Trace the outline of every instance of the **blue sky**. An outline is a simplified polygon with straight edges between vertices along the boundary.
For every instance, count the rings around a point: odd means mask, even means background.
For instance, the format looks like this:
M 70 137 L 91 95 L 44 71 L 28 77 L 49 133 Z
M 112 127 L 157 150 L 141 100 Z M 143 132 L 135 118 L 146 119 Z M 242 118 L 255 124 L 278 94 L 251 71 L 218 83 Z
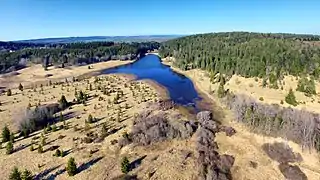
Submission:
M 210 32 L 233 31 L 276 32 L 307 33 L 312 34 L 320 34 L 320 0 L 114 0 L 116 1 L 108 0 L 0 0 L 0 40 L 15 40 L 52 37 L 83 36 L 143 35 L 162 34 L 188 34 Z

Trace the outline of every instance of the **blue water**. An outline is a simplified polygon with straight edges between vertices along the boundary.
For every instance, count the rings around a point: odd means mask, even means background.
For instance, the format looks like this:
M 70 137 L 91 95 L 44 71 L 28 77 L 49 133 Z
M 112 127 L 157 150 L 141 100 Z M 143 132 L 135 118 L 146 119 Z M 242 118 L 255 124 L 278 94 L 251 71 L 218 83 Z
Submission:
M 132 74 L 136 76 L 137 80 L 148 79 L 152 80 L 158 83 L 163 86 L 168 90 L 171 101 L 172 99 L 176 103 L 185 106 L 191 106 L 196 107 L 196 101 L 201 99 L 194 87 L 192 81 L 185 76 L 177 73 L 173 71 L 170 67 L 165 65 L 161 63 L 161 61 L 159 57 L 155 55 L 148 55 L 130 64 L 125 65 L 105 70 L 102 72 L 103 74 L 120 73 Z

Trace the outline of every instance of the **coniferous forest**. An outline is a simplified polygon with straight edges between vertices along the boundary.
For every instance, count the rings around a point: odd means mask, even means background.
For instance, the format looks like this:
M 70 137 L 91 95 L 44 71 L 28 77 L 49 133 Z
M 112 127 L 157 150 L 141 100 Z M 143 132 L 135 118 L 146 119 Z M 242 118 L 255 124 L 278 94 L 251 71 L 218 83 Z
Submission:
M 88 64 L 101 61 L 112 60 L 123 60 L 136 59 L 141 54 L 143 54 L 150 50 L 158 49 L 160 45 L 158 42 L 125 43 L 105 42 L 74 43 L 66 44 L 40 44 L 24 43 L 4 42 L 0 42 L 0 73 L 7 72 L 25 67 L 27 63 L 42 63 L 46 66 L 51 65 L 60 65 L 64 66 L 68 64 L 70 65 L 87 63 Z
M 319 78 L 320 72 L 320 36 L 308 35 L 282 34 L 270 34 L 242 32 L 233 32 L 229 33 L 215 33 L 194 35 L 171 40 L 163 43 L 159 52 L 162 57 L 175 57 L 174 65 L 184 70 L 188 69 L 199 68 L 209 71 L 213 75 L 219 72 L 228 75 L 238 74 L 247 77 L 266 77 L 275 76 L 278 80 L 283 75 L 287 74 L 296 75 L 312 75 L 316 78 Z

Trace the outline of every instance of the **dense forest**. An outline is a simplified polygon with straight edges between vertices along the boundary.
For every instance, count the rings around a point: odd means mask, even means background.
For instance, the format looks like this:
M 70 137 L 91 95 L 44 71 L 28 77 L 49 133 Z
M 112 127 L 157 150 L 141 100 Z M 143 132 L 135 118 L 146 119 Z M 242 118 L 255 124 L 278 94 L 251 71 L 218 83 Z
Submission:
M 232 32 L 230 33 L 215 33 L 194 35 L 171 40 L 162 44 L 159 52 L 162 57 L 170 56 L 175 58 L 174 64 L 182 69 L 200 68 L 209 71 L 213 75 L 219 72 L 228 75 L 238 74 L 247 77 L 268 77 L 273 76 L 272 79 L 280 79 L 284 74 L 299 75 L 303 75 L 308 74 L 318 78 L 320 74 L 320 36 L 310 35 L 280 34 L 248 33 L 250 32 Z
M 106 61 L 112 59 L 118 59 L 122 60 L 135 59 L 146 52 L 150 50 L 158 49 L 160 45 L 158 42 L 127 43 L 101 42 L 78 43 L 60 44 L 41 44 L 23 43 L 1 42 L 0 61 L 0 73 L 8 72 L 23 67 L 28 63 L 43 63 L 45 67 L 51 65 L 60 65 L 64 66 L 70 64 L 68 65 L 79 64 L 88 64 L 101 61 Z
M 259 77 L 264 78 L 263 84 L 268 80 L 272 88 L 278 88 L 277 82 L 282 79 L 283 75 L 288 74 L 300 76 L 296 90 L 303 92 L 308 96 L 316 95 L 316 91 L 314 79 L 319 79 L 320 73 L 320 36 L 306 35 L 282 34 L 270 34 L 237 32 L 231 33 L 219 33 L 195 35 L 172 40 L 166 42 L 161 45 L 159 52 L 162 57 L 174 57 L 174 65 L 184 70 L 195 68 L 200 68 L 209 72 L 212 77 L 218 73 L 230 76 L 236 74 L 246 77 Z M 295 109 L 290 107 L 285 107 L 275 104 L 268 104 L 259 102 L 249 96 L 236 94 L 224 90 L 223 86 L 226 81 L 225 76 L 215 76 L 220 84 L 217 92 L 223 103 L 232 110 L 235 116 L 236 120 L 245 124 L 253 131 L 259 133 L 270 136 L 278 137 L 282 137 L 300 144 L 304 148 L 314 148 L 320 152 L 319 115 L 308 111 Z M 299 103 L 296 101 L 292 88 L 284 99 L 287 103 L 295 106 Z

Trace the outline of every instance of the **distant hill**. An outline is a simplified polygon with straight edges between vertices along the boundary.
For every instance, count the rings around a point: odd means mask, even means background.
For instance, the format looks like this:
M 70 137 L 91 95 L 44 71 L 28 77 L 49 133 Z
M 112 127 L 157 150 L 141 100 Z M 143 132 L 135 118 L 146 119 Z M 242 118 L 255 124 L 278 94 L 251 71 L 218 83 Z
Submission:
M 55 38 L 49 38 L 37 39 L 23 40 L 15 41 L 13 42 L 28 43 L 32 43 L 49 44 L 54 43 L 52 44 L 59 43 L 65 43 L 84 42 L 103 41 L 124 42 L 139 42 L 154 41 L 161 42 L 176 38 L 182 37 L 184 35 L 144 35 L 140 36 L 97 36 L 79 37 L 75 37 Z

